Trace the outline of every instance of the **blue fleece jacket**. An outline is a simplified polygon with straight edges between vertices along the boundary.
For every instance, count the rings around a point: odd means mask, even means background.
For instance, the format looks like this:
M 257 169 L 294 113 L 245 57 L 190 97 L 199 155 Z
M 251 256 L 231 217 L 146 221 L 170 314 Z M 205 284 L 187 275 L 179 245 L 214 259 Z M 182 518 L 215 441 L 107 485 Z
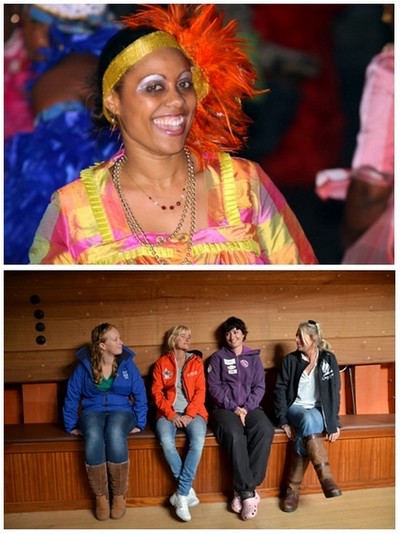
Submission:
M 214 408 L 222 408 L 233 411 L 238 407 L 244 407 L 249 411 L 253 410 L 259 406 L 264 395 L 265 391 L 265 375 L 260 356 L 260 350 L 254 350 L 244 346 L 241 354 L 238 356 L 229 348 L 225 347 L 214 353 L 210 357 L 207 372 L 207 379 L 208 391 Z
M 147 417 L 147 397 L 144 382 L 134 361 L 135 353 L 127 347 L 123 347 L 123 351 L 120 357 L 116 377 L 110 390 L 106 392 L 100 391 L 96 386 L 93 379 L 93 374 L 90 362 L 90 354 L 88 348 L 84 347 L 75 354 L 80 361 L 69 380 L 63 408 L 64 425 L 68 433 L 78 426 L 79 414 L 79 407 L 82 406 L 82 412 L 107 412 L 120 410 L 125 411 L 133 411 L 137 418 L 137 427 L 141 429 L 145 428 Z

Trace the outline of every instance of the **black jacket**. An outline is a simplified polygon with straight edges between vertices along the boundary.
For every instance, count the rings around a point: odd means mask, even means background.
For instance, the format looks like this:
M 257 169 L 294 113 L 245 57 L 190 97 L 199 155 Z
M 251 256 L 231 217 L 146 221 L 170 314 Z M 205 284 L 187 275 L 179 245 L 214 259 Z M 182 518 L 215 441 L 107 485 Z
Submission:
M 318 361 L 317 374 L 319 384 L 321 405 L 325 429 L 328 434 L 335 433 L 340 425 L 339 413 L 340 399 L 340 380 L 339 369 L 335 355 L 327 350 L 320 350 Z M 287 413 L 289 408 L 296 399 L 300 378 L 302 373 L 309 363 L 303 359 L 301 351 L 297 350 L 283 357 L 281 368 L 279 371 L 274 391 L 274 405 L 275 413 L 277 418 L 278 426 L 288 424 Z

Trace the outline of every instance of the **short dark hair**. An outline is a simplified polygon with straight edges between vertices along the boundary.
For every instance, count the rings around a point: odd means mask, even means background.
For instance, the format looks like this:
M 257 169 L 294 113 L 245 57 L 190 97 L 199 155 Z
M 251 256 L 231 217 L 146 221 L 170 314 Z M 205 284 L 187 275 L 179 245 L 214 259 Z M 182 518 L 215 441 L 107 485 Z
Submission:
M 241 330 L 244 336 L 245 339 L 247 337 L 248 331 L 244 321 L 236 317 L 232 316 L 231 316 L 222 324 L 221 329 L 223 334 L 225 335 L 230 331 L 235 328 Z

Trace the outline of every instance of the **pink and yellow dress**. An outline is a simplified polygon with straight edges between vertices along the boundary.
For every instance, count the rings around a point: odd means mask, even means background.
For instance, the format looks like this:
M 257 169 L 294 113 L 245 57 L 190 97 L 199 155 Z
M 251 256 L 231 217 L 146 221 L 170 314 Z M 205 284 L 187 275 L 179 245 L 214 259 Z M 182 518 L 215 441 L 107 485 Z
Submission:
M 283 197 L 271 180 L 258 165 L 250 161 L 220 153 L 215 155 L 203 155 L 206 180 L 209 226 L 194 232 L 188 264 L 229 264 L 233 265 L 258 264 L 317 264 L 314 253 L 299 223 Z M 113 182 L 110 169 L 122 153 L 118 153 L 111 160 L 82 171 L 80 178 L 55 192 L 37 231 L 30 253 L 31 264 L 91 264 L 95 265 L 154 264 L 160 263 L 149 248 L 130 230 L 121 201 Z M 156 240 L 161 234 L 147 233 L 146 237 L 164 264 L 182 264 L 187 252 L 188 235 L 184 233 L 176 234 L 174 238 L 159 245 Z

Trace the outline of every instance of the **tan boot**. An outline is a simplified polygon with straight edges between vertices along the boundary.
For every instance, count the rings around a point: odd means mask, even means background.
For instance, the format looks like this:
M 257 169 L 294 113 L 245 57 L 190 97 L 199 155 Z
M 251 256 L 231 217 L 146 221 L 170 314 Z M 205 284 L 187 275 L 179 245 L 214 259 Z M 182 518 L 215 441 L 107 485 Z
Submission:
M 298 506 L 300 490 L 300 486 L 310 461 L 309 458 L 304 458 L 296 454 L 294 450 L 292 450 L 291 461 L 289 468 L 286 493 L 280 502 L 280 509 L 285 512 L 292 512 L 296 510 Z
M 107 467 L 105 462 L 103 464 L 92 466 L 86 464 L 86 468 L 90 487 L 96 497 L 96 506 L 95 515 L 97 519 L 101 521 L 109 519 L 110 515 L 109 494 L 108 486 Z
M 326 449 L 324 445 L 322 435 L 320 434 L 314 434 L 305 438 L 305 442 L 308 453 L 318 477 L 325 496 L 327 498 L 339 496 L 342 494 L 341 490 L 336 484 L 331 473 Z
M 108 470 L 110 479 L 110 483 L 113 499 L 112 498 L 111 517 L 113 519 L 119 519 L 123 517 L 126 511 L 126 497 L 128 489 L 129 473 L 129 459 L 127 462 L 117 463 L 107 462 Z

